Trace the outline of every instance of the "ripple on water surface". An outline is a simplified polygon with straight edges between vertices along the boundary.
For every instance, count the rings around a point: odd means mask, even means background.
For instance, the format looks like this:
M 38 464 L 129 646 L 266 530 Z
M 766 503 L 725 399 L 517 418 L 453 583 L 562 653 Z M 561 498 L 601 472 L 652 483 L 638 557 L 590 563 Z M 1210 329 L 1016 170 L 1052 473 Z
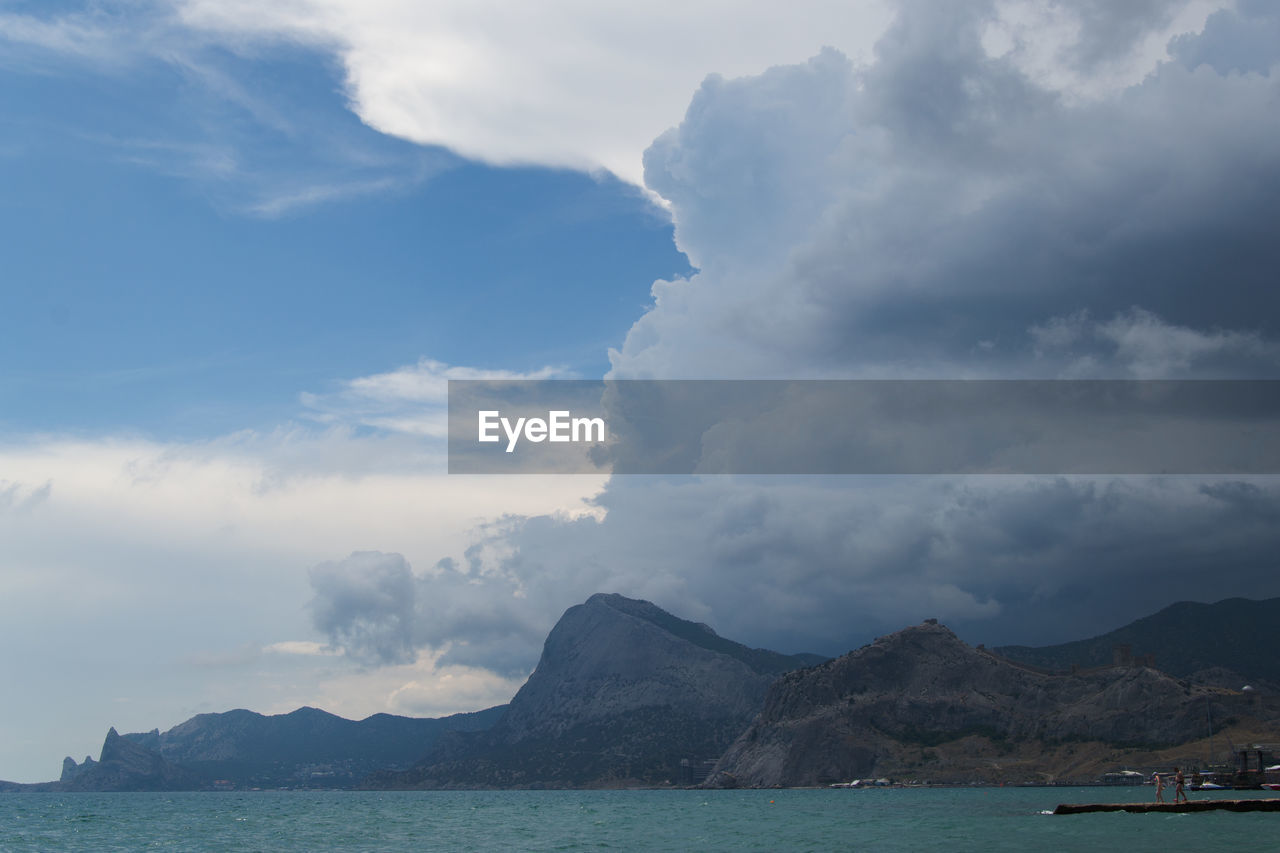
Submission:
M 852 846 L 877 850 L 1005 850 L 1052 849 L 1056 851 L 1211 849 L 1225 838 L 1267 838 L 1275 831 L 1273 815 L 1254 813 L 1048 815 L 1056 803 L 1150 798 L 1147 790 L 1015 788 L 942 789 L 725 791 L 273 792 L 157 794 L 0 794 L 0 851 L 243 851 L 455 851 L 527 850 L 534 851 L 627 850 L 828 850 Z M 1245 796 L 1240 791 L 1217 796 Z

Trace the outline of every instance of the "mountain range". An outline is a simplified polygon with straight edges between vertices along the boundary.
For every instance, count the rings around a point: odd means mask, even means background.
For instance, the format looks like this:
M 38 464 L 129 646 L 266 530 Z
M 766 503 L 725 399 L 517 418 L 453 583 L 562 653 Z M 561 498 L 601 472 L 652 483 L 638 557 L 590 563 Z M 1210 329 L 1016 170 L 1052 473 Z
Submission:
M 1007 646 L 992 650 L 1007 658 L 1048 669 L 1067 670 L 1073 665 L 1092 668 L 1112 662 L 1116 647 L 1128 646 L 1134 654 L 1153 656 L 1156 668 L 1173 676 L 1238 688 L 1250 682 L 1268 687 L 1271 693 L 1280 688 L 1280 659 L 1271 643 L 1265 642 L 1280 624 L 1280 598 L 1256 600 L 1233 598 L 1210 604 L 1179 602 L 1116 630 L 1094 638 L 1045 647 Z
M 92 791 L 129 790 L 185 790 L 216 787 L 253 788 L 305 787 L 312 788 L 352 788 L 376 769 L 406 768 L 429 751 L 447 733 L 488 728 L 505 713 L 506 705 L 435 719 L 378 714 L 357 722 L 306 706 L 283 715 L 264 715 L 245 710 L 198 715 L 164 732 L 118 734 L 114 728 L 108 732 L 98 761 L 88 757 L 80 763 L 66 757 L 59 781 L 24 787 L 39 790 Z
M 1057 781 L 1090 779 L 1109 764 L 1196 759 L 1229 745 L 1200 739 L 1216 731 L 1226 738 L 1280 741 L 1277 665 L 1268 645 L 1280 602 L 1231 599 L 1212 605 L 1180 603 L 1101 637 L 1050 647 L 973 648 L 933 621 L 886 636 L 836 659 L 750 648 L 643 601 L 600 593 L 567 611 L 548 635 L 537 667 L 509 705 L 438 719 L 416 719 L 379 714 L 357 723 L 310 707 L 270 717 L 243 710 L 199 715 L 165 732 L 108 734 L 98 761 L 65 759 L 60 780 L 36 785 L 0 784 L 0 790 L 164 790 L 271 787 L 398 788 L 583 787 L 689 785 L 809 785 L 873 775 L 952 781 Z

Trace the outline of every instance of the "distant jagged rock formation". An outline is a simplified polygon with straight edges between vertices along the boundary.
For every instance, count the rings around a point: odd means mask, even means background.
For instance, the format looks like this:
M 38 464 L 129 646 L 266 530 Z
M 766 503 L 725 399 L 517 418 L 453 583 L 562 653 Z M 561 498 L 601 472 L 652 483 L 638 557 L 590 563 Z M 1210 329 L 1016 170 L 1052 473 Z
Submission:
M 64 758 L 61 775 L 59 781 L 62 782 L 68 782 L 76 776 L 91 768 L 97 763 L 94 760 L 91 756 L 86 756 L 82 763 L 77 764 L 73 758 L 69 756 Z
M 897 772 L 916 764 L 930 779 L 981 779 L 1019 746 L 1093 742 L 1118 746 L 1171 746 L 1206 736 L 1206 703 L 1219 715 L 1267 713 L 1280 720 L 1276 709 L 1259 708 L 1243 694 L 1193 685 L 1144 666 L 1103 667 L 1074 675 L 1047 675 L 967 646 L 946 628 L 931 622 L 900 631 L 825 664 L 784 675 L 772 686 L 760 715 L 723 755 L 708 784 L 760 787 L 817 785 Z M 1051 779 L 1055 768 L 1021 760 L 1020 772 Z M 940 745 L 966 741 L 963 749 L 939 750 Z
M 202 779 L 190 770 L 167 762 L 159 753 L 118 734 L 114 727 L 107 733 L 98 762 L 93 762 L 89 759 L 73 773 L 70 779 L 64 779 L 59 789 L 67 791 L 135 791 L 188 790 L 200 787 Z M 67 769 L 64 761 L 64 777 Z
M 64 759 L 60 781 L 34 784 L 0 783 L 0 791 L 109 791 L 194 790 L 207 788 L 290 787 L 350 788 L 376 769 L 409 767 L 448 732 L 478 732 L 492 725 L 506 709 L 498 707 L 441 718 L 411 718 L 380 714 L 354 722 L 314 708 L 301 708 L 288 714 L 267 716 L 244 710 L 198 715 L 165 732 L 119 734 L 110 728 L 98 762 L 89 757 L 79 764 L 69 757 Z
M 367 782 L 372 787 L 563 787 L 639 784 L 683 784 L 701 763 L 715 759 L 759 710 L 769 684 L 781 673 L 826 659 L 815 655 L 788 655 L 748 647 L 721 637 L 706 625 L 680 619 L 648 602 L 611 594 L 598 594 L 567 611 L 548 635 L 538 667 L 513 699 L 504 717 L 487 733 L 451 738 L 416 768 L 401 774 L 378 774 Z

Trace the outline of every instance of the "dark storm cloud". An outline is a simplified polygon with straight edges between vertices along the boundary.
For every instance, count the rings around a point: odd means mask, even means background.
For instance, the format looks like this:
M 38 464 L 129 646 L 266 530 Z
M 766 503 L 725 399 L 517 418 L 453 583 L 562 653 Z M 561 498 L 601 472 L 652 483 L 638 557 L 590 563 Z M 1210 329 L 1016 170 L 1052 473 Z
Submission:
M 832 229 L 802 253 L 797 276 L 829 318 L 817 331 L 829 357 L 850 363 L 918 358 L 997 372 L 1024 358 L 1027 329 L 1084 309 L 1100 322 L 1121 322 L 1135 307 L 1171 326 L 1235 330 L 1275 337 L 1280 296 L 1272 285 L 1280 254 L 1268 226 L 1280 213 L 1280 149 L 1261 142 L 1280 133 L 1280 114 L 1268 107 L 1278 91 L 1268 78 L 1227 78 L 1169 63 L 1120 99 L 1070 106 L 1035 96 L 1011 83 L 1006 63 L 952 46 L 945 66 L 932 46 L 898 39 L 868 80 L 868 124 L 889 134 L 890 165 L 901 173 L 893 188 L 871 201 L 846 202 Z M 881 75 L 893 80 L 947 80 L 948 96 L 932 102 L 900 95 Z M 1099 372 L 1126 372 L 1104 340 L 1083 350 L 1097 361 Z M 1254 363 L 1242 353 L 1242 369 Z
M 1269 479 L 1250 482 L 1178 477 L 1117 479 L 980 477 L 827 479 L 713 478 L 704 481 L 616 478 L 600 500 L 607 516 L 570 521 L 550 516 L 508 519 L 487 529 L 465 573 L 421 578 L 422 587 L 449 602 L 446 632 L 454 642 L 448 660 L 511 672 L 533 666 L 544 634 L 564 609 L 599 591 L 613 591 L 654 601 L 680 615 L 705 622 L 727 637 L 786 651 L 842 652 L 881 634 L 930 617 L 940 618 L 973 642 L 1058 642 L 1107 631 L 1177 600 L 1213 601 L 1236 595 L 1259 598 L 1279 595 L 1280 485 Z M 434 618 L 421 613 L 420 630 Z
M 681 125 L 661 137 L 646 155 L 646 178 L 674 203 L 677 234 L 702 266 L 692 280 L 655 286 L 656 307 L 636 324 L 613 363 L 619 376 L 770 375 L 1264 376 L 1275 372 L 1280 290 L 1273 287 L 1280 251 L 1271 235 L 1280 207 L 1280 116 L 1274 108 L 1280 84 L 1273 76 L 1215 72 L 1199 55 L 1225 57 L 1236 13 L 1218 13 L 1208 33 L 1177 41 L 1178 62 L 1164 62 L 1144 81 L 1119 94 L 1095 99 L 1068 98 L 1026 77 L 1012 56 L 988 56 L 981 35 L 993 16 L 985 3 L 908 4 L 877 47 L 875 64 L 859 72 L 829 51 L 804 66 L 772 70 L 754 79 L 707 83 Z M 1218 343 L 1156 366 L 1120 344 L 1128 326 L 1144 326 L 1178 338 L 1188 330 Z M 1083 314 L 1090 325 L 1069 352 L 1037 350 L 1031 330 Z M 1167 17 L 1154 6 L 1128 19 L 1153 25 Z
M 1176 39 L 1174 57 L 1130 89 L 1090 98 L 1047 89 L 1023 72 L 1018 55 L 992 56 L 981 46 L 994 7 L 981 3 L 905 3 L 867 69 L 852 69 L 829 52 L 802 66 L 703 88 L 682 124 L 660 138 L 646 156 L 646 177 L 673 202 L 678 236 L 700 260 L 692 279 L 654 285 L 655 304 L 612 358 L 617 377 L 1278 377 L 1280 247 L 1271 235 L 1280 216 L 1280 80 L 1271 72 L 1280 49 L 1253 36 L 1277 15 L 1255 3 L 1211 16 L 1205 33 Z M 629 562 L 646 552 L 662 555 L 638 588 L 667 575 L 674 600 L 699 602 L 707 622 L 758 641 L 795 648 L 936 615 L 992 641 L 1049 642 L 1101 632 L 1180 598 L 1277 595 L 1275 526 L 1263 522 L 1276 507 L 1276 482 L 1213 482 L 1179 478 L 898 480 L 851 479 L 819 483 L 667 484 L 654 496 L 633 482 L 615 479 L 600 503 L 610 508 L 599 550 Z M 1074 64 L 1108 63 L 1170 21 L 1179 4 L 1070 4 L 1081 29 Z M 713 151 L 732 162 L 772 164 L 727 176 L 712 168 Z M 778 114 L 783 95 L 806 91 L 792 102 L 834 106 Z M 737 263 L 739 244 L 750 244 L 751 265 Z M 773 233 L 758 223 L 786 222 Z
M 361 663 L 375 665 L 411 662 L 416 656 L 415 629 L 415 605 L 416 583 L 408 564 L 401 555 L 376 552 L 355 552 L 343 560 L 322 563 L 312 568 L 310 578 L 314 594 L 310 607 L 314 626 L 327 636 L 331 645 Z
M 1173 55 L 1136 86 L 1094 97 L 1052 90 L 1025 73 L 1018 50 L 998 57 L 982 47 L 994 4 L 907 2 L 865 69 L 828 49 L 808 62 L 734 80 L 708 78 L 681 124 L 658 138 L 645 157 L 646 181 L 671 202 L 678 241 L 699 269 L 688 279 L 654 284 L 654 303 L 611 357 L 616 378 L 1277 378 L 1280 374 L 1280 246 L 1272 234 L 1280 217 L 1280 75 L 1272 74 L 1275 52 L 1251 33 L 1273 25 L 1275 14 L 1253 2 L 1212 17 L 1204 33 L 1176 39 Z M 1264 478 L 921 477 L 645 479 L 617 477 L 598 499 L 604 518 L 507 518 L 484 529 L 466 564 L 422 574 L 415 630 L 449 642 L 456 661 L 506 667 L 535 658 L 540 637 L 565 608 L 603 590 L 643 597 L 754 645 L 836 653 L 878 634 L 933 615 L 977 641 L 1043 643 L 1096 635 L 1177 600 L 1280 596 L 1280 483 Z M 1082 35 L 1066 59 L 1077 67 L 1111 63 L 1172 19 L 1177 3 L 1070 5 Z

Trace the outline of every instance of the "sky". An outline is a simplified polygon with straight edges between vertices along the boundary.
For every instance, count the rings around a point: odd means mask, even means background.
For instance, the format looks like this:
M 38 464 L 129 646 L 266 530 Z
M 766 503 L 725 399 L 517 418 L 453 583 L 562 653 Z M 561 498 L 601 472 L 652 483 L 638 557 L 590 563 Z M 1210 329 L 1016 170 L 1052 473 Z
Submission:
M 1280 213 L 1280 12 L 1262 0 L 860 2 L 591 4 L 554 0 L 521 10 L 512 4 L 394 0 L 107 0 L 0 3 L 0 636 L 6 707 L 0 715 L 0 779 L 56 779 L 63 755 L 97 755 L 106 731 L 164 730 L 197 713 L 243 708 L 274 714 L 310 704 L 355 719 L 379 712 L 433 716 L 506 702 L 533 668 L 546 633 L 566 608 L 601 590 L 645 598 L 747 644 L 834 655 L 922 618 L 938 617 L 970 642 L 1046 644 L 1102 633 L 1175 601 L 1279 596 L 1280 490 L 1272 477 L 449 477 L 441 434 L 447 378 L 1280 378 L 1280 252 L 1271 236 Z

